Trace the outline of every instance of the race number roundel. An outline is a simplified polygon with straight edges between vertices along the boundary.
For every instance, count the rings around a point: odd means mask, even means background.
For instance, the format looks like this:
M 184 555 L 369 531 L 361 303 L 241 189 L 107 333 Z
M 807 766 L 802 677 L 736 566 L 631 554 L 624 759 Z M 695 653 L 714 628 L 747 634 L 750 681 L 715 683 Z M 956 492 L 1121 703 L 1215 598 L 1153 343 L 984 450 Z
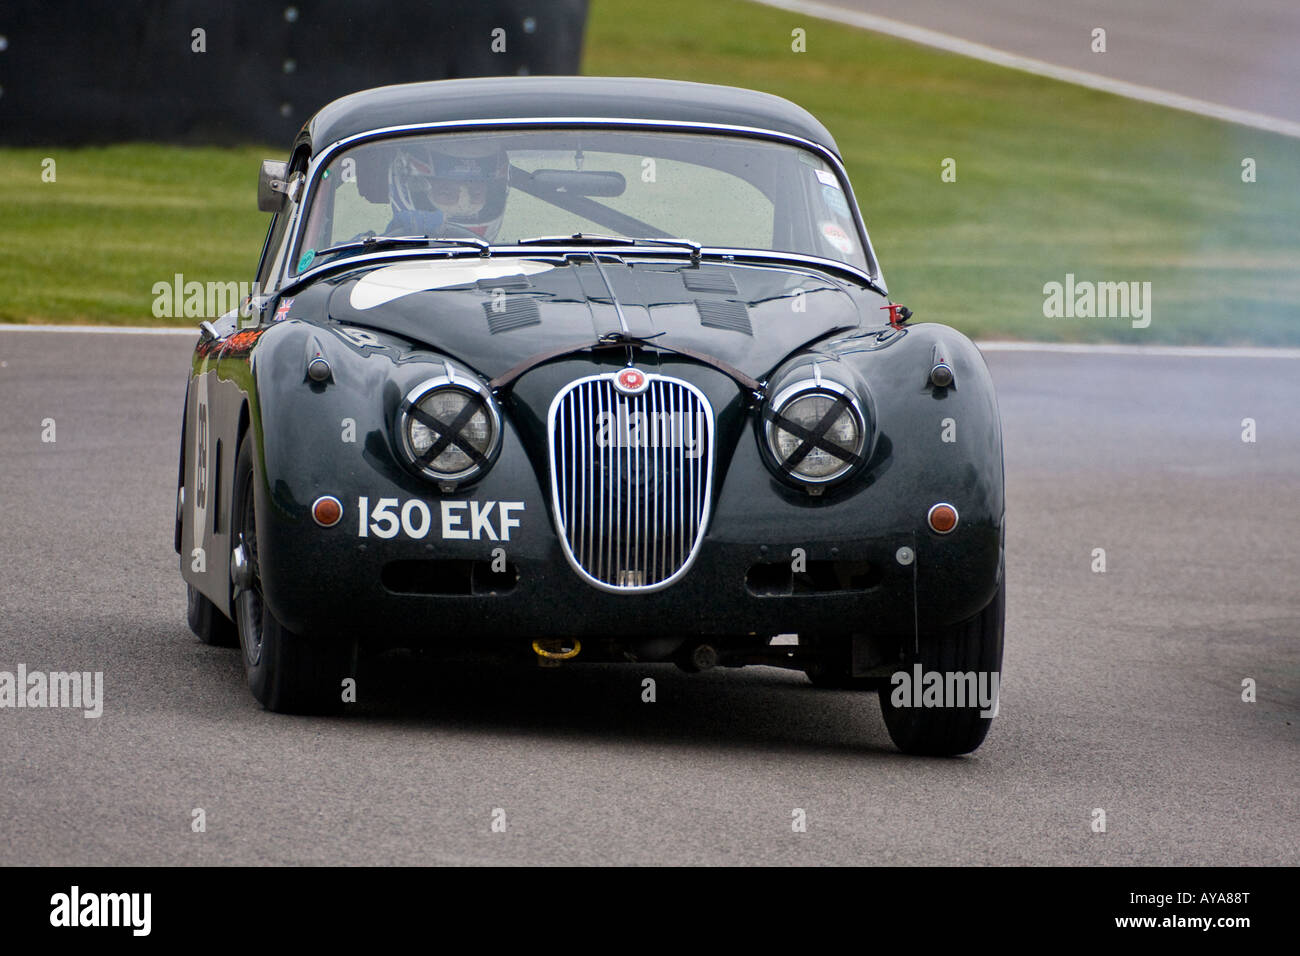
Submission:
M 648 386 L 648 379 L 645 373 L 633 367 L 629 367 L 620 371 L 615 378 L 616 389 L 621 393 L 627 395 L 641 394 Z

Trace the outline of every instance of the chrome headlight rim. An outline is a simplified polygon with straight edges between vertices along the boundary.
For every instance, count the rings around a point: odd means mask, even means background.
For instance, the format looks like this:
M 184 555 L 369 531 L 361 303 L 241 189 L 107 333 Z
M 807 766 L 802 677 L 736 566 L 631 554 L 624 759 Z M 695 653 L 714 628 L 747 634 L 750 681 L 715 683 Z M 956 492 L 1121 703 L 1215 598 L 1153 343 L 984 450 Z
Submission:
M 805 487 L 822 488 L 842 482 L 865 465 L 865 455 L 868 447 L 870 422 L 862 400 L 851 387 L 822 376 L 817 377 L 797 380 L 785 386 L 766 403 L 764 415 L 763 445 L 769 459 L 781 477 Z M 842 449 L 832 453 L 842 461 L 841 467 L 824 476 L 805 475 L 787 466 L 788 459 L 782 456 L 776 444 L 776 432 L 781 426 L 782 412 L 794 402 L 810 395 L 821 395 L 844 401 L 846 410 L 853 416 L 857 430 L 856 447 L 844 457 L 839 454 Z
M 448 369 L 447 374 L 442 374 L 426 379 L 407 391 L 399 405 L 395 424 L 399 446 L 407 466 L 417 474 L 449 488 L 465 485 L 482 477 L 492 466 L 501 447 L 502 425 L 499 411 L 489 388 L 477 376 Z M 430 395 L 437 391 L 450 389 L 470 395 L 485 413 L 490 429 L 490 437 L 484 450 L 473 449 L 472 463 L 469 467 L 453 472 L 443 472 L 432 467 L 432 462 L 422 463 L 422 457 L 411 444 L 410 425 L 415 416 L 411 413 Z M 451 443 L 466 452 L 465 445 L 452 438 Z

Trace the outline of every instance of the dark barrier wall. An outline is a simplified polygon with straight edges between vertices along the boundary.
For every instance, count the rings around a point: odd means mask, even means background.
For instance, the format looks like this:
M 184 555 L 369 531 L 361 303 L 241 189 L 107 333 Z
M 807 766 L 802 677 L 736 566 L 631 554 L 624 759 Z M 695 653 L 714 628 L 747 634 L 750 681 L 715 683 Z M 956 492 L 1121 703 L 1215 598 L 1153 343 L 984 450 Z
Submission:
M 199 143 L 259 142 L 286 146 L 311 113 L 338 96 L 361 89 L 393 83 L 454 77 L 528 73 L 577 74 L 588 0 L 298 0 L 280 3 L 251 0 L 2 0 L 0 10 L 0 142 L 8 145 L 89 143 L 141 139 Z

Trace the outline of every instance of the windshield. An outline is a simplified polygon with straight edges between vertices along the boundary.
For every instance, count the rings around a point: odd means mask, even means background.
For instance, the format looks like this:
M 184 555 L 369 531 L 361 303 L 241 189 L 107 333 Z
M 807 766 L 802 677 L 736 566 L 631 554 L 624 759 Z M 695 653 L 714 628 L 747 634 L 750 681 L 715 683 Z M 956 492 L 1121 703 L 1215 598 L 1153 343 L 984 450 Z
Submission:
M 367 142 L 337 154 L 319 175 L 296 254 L 294 275 L 329 260 L 392 245 L 366 239 L 397 237 L 416 244 L 419 237 L 508 245 L 521 240 L 577 234 L 634 238 L 691 240 L 705 246 L 791 252 L 838 260 L 872 273 L 841 178 L 818 153 L 793 145 L 732 135 L 599 129 L 545 129 L 418 135 Z

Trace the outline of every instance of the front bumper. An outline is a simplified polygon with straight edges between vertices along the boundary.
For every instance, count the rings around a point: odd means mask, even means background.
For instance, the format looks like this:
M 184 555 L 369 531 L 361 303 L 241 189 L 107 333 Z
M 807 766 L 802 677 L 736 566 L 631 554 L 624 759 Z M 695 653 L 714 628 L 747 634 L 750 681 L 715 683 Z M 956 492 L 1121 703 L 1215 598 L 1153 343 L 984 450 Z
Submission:
M 824 542 L 802 546 L 804 563 L 823 571 L 848 564 L 864 571 L 844 589 L 807 590 L 825 582 L 792 572 L 792 544 L 726 543 L 706 538 L 690 571 L 675 584 L 656 592 L 620 594 L 598 590 L 581 580 L 566 561 L 554 536 L 538 548 L 519 541 L 498 543 L 509 568 L 498 576 L 490 571 L 493 560 L 489 547 L 438 548 L 437 555 L 423 547 L 357 540 L 316 548 L 311 565 L 296 572 L 264 563 L 262 569 L 266 598 L 277 618 L 292 631 L 304 634 L 348 634 L 369 642 L 422 646 L 515 636 L 627 639 L 692 636 L 767 637 L 780 633 L 914 635 L 916 563 L 899 564 L 899 548 L 917 549 L 914 536 L 904 533 L 867 541 Z M 438 576 L 445 576 L 445 590 L 470 590 L 466 593 L 409 593 L 427 584 L 439 589 Z M 457 562 L 475 566 L 473 573 L 461 574 Z M 428 562 L 428 575 L 418 573 L 423 562 Z M 404 572 L 396 582 L 395 565 Z

